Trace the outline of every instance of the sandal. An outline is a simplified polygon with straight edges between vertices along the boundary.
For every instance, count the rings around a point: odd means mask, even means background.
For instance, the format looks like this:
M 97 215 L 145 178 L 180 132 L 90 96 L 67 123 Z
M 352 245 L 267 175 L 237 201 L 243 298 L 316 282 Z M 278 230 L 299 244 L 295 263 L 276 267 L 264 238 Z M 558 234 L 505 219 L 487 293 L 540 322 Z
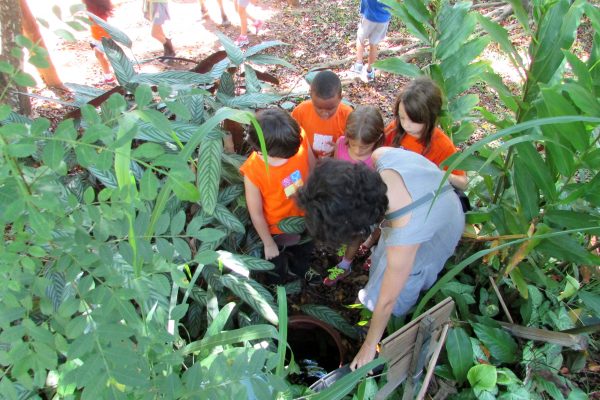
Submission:
M 371 249 L 363 244 L 361 244 L 358 248 L 356 253 L 356 257 L 358 258 L 362 258 L 366 256 L 370 253 Z

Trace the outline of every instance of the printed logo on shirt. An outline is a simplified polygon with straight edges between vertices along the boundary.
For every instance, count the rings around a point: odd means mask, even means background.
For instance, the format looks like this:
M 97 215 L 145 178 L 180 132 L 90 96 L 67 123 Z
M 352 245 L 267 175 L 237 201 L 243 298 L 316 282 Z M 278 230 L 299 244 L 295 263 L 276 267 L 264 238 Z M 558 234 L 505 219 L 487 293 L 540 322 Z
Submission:
M 286 197 L 289 198 L 297 192 L 299 188 L 303 186 L 303 182 L 301 174 L 299 170 L 296 170 L 290 175 L 284 179 L 283 179 L 282 183 Z
M 315 133 L 314 136 L 313 146 L 313 150 L 318 153 L 330 153 L 334 150 L 333 139 L 333 135 L 326 135 L 318 133 Z

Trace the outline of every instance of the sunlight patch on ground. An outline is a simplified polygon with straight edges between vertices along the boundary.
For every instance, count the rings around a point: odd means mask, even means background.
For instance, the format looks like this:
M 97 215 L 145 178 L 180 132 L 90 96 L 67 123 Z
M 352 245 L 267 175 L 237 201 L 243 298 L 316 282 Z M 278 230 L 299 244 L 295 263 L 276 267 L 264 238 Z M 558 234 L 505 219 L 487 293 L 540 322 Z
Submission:
M 494 49 L 486 48 L 482 54 L 481 59 L 489 62 L 493 71 L 500 75 L 506 83 L 510 83 L 518 85 L 522 85 L 524 76 L 522 77 L 516 69 L 513 64 L 505 54 L 500 52 L 498 49 Z M 529 61 L 523 59 L 523 63 L 527 66 Z

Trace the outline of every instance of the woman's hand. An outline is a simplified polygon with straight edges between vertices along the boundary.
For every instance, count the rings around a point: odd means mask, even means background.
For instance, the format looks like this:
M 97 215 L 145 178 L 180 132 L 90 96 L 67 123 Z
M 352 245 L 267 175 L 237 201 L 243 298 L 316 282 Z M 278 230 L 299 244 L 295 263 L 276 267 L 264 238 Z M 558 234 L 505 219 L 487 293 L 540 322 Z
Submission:
M 350 369 L 354 370 L 361 367 L 365 365 L 374 359 L 377 351 L 377 344 L 372 345 L 364 342 L 359 351 L 350 364 Z
M 278 256 L 279 254 L 279 250 L 277 245 L 274 241 L 273 243 L 264 245 L 264 251 L 265 259 L 268 260 L 272 259 Z

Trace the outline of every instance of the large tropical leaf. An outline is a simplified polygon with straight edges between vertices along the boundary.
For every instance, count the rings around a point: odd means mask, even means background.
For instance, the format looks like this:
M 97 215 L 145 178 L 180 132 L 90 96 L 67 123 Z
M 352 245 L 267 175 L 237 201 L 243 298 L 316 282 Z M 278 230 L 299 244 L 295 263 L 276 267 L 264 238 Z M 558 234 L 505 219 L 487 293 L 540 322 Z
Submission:
M 245 56 L 241 49 L 228 37 L 222 33 L 217 30 L 215 33 L 222 45 L 229 59 L 234 65 L 238 66 L 242 64 L 244 60 Z
M 418 67 L 413 64 L 408 63 L 398 57 L 393 57 L 382 60 L 376 61 L 374 64 L 375 67 L 383 71 L 391 72 L 392 73 L 410 77 L 417 77 L 423 74 L 423 73 Z
M 280 230 L 285 233 L 296 234 L 302 234 L 305 230 L 305 224 L 304 217 L 288 217 L 280 221 L 277 225 Z
M 268 321 L 274 324 L 278 324 L 278 317 L 269 299 L 264 297 L 264 291 L 262 294 L 246 280 L 241 279 L 232 274 L 226 274 L 221 277 L 221 283 L 252 308 Z
M 277 339 L 279 335 L 275 327 L 271 325 L 262 324 L 260 325 L 254 325 L 242 328 L 224 332 L 218 334 L 195 342 L 190 343 L 181 349 L 180 354 L 185 355 L 203 350 L 209 350 L 217 346 L 228 345 L 242 342 L 250 340 L 265 339 Z
M 214 215 L 217 220 L 224 226 L 228 229 L 235 232 L 241 233 L 245 233 L 245 228 L 243 224 L 239 220 L 228 208 L 218 203 L 217 203 L 214 210 Z
M 245 51 L 245 57 L 247 58 L 255 55 L 264 50 L 272 47 L 277 46 L 287 45 L 286 43 L 276 40 L 272 41 L 266 41 L 250 47 Z
M 221 138 L 216 135 L 208 135 L 200 146 L 200 151 L 198 167 L 197 181 L 197 185 L 200 191 L 200 200 L 202 204 L 203 211 L 210 215 L 214 215 L 217 202 L 217 198 L 221 175 L 221 154 L 223 150 L 223 143 Z
M 127 57 L 119 45 L 116 44 L 112 39 L 102 38 L 102 43 L 105 53 L 111 64 L 116 77 L 119 83 L 123 86 L 127 85 L 135 75 L 135 71 L 131 62 Z
M 295 71 L 296 67 L 284 59 L 273 55 L 267 54 L 257 54 L 250 57 L 247 56 L 246 61 L 259 65 L 280 65 Z
M 448 357 L 452 370 L 455 379 L 460 383 L 464 382 L 467 376 L 469 370 L 473 364 L 473 352 L 469 337 L 463 328 L 451 328 L 448 332 L 448 336 L 445 344 Z
M 151 73 L 140 73 L 131 78 L 130 82 L 138 83 L 142 83 L 150 85 L 158 85 L 162 84 L 173 85 L 188 85 L 192 84 L 203 85 L 208 85 L 213 83 L 215 79 L 210 73 L 204 74 L 200 74 L 188 71 L 163 71 L 165 72 Z
M 437 19 L 437 30 L 439 34 L 438 42 L 435 48 L 434 54 L 434 58 L 442 60 L 452 55 L 458 51 L 475 29 L 476 21 L 474 14 L 468 12 L 472 3 L 468 2 L 461 2 L 451 6 L 449 2 L 444 2 L 440 13 Z
M 217 200 L 220 205 L 226 206 L 236 199 L 244 193 L 244 189 L 243 185 L 239 184 L 232 184 L 227 186 L 219 192 Z
M 503 363 L 511 363 L 517 361 L 518 357 L 518 346 L 516 342 L 509 333 L 502 329 L 485 325 L 480 323 L 472 323 L 473 329 L 477 336 L 489 350 L 491 355 L 499 361 Z
M 376 367 L 385 363 L 385 359 L 382 358 L 378 358 L 368 363 L 345 376 L 324 390 L 310 397 L 313 400 L 340 400 L 345 398 L 347 394 L 351 392 L 357 384 L 363 380 L 366 375 Z
M 94 22 L 104 29 L 110 36 L 114 41 L 118 42 L 131 49 L 132 45 L 131 39 L 123 32 L 117 28 L 108 23 L 94 14 L 90 12 L 86 12 L 88 16 L 94 20 Z

